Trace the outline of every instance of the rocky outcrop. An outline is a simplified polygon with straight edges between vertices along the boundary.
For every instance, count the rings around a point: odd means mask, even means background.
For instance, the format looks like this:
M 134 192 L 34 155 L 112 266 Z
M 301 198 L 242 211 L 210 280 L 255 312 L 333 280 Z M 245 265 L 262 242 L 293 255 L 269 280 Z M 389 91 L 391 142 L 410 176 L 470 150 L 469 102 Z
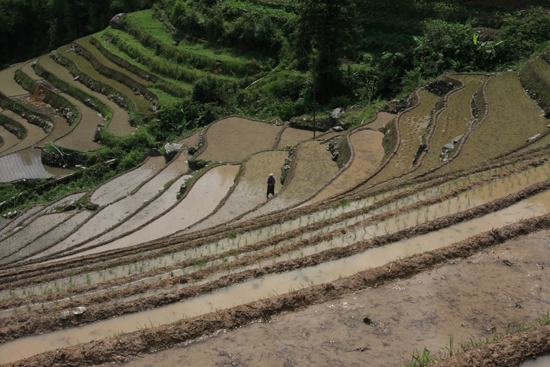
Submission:
M 165 157 L 166 163 L 170 162 L 177 154 L 179 152 L 183 145 L 181 144 L 173 143 L 171 144 L 169 143 L 164 146 L 166 152 Z
M 67 168 L 85 165 L 86 161 L 85 157 L 78 153 L 66 154 L 62 154 L 59 152 L 50 152 L 43 149 L 41 153 L 41 160 L 43 164 L 48 166 L 57 167 Z
M 442 97 L 455 88 L 454 84 L 448 81 L 442 80 L 437 80 L 430 83 L 425 86 L 425 89 L 430 92 L 437 95 L 437 96 Z
M 294 128 L 307 130 L 326 131 L 330 129 L 333 125 L 330 120 L 330 118 L 322 119 L 316 119 L 315 125 L 311 116 L 301 116 L 299 117 L 294 117 L 290 120 L 289 125 L 290 127 Z
M 121 23 L 125 13 L 119 13 L 112 17 L 112 18 L 109 23 L 110 26 L 114 29 L 120 29 L 122 25 Z

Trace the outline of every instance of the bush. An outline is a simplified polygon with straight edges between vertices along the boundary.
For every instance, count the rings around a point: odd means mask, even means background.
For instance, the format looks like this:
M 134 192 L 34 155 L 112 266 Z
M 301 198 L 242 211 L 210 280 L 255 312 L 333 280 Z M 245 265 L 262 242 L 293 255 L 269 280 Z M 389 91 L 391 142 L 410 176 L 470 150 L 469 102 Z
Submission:
M 137 166 L 141 163 L 141 158 L 142 160 L 143 153 L 137 150 L 132 150 L 129 154 L 125 155 L 120 164 L 121 168 L 125 171 Z
M 218 102 L 222 101 L 221 85 L 215 77 L 208 75 L 197 80 L 193 86 L 192 95 L 192 100 L 202 103 Z

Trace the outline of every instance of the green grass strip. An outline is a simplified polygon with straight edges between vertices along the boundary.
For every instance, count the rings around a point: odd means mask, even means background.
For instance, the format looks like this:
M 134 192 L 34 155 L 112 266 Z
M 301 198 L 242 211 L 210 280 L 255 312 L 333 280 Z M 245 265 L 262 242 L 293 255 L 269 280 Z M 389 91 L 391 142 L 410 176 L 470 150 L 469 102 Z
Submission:
M 212 49 L 198 46 L 194 46 L 182 40 L 178 46 L 173 45 L 174 38 L 165 31 L 165 26 L 158 20 L 153 18 L 153 12 L 149 10 L 129 14 L 126 16 L 123 27 L 124 31 L 135 38 L 145 47 L 156 51 L 156 54 L 179 64 L 185 64 L 197 69 L 203 70 L 206 72 L 240 78 L 254 75 L 262 71 L 262 67 L 259 62 L 254 59 L 250 60 L 230 56 L 228 50 Z
M 107 127 L 112 117 L 112 110 L 105 104 L 96 97 L 85 92 L 73 85 L 59 79 L 52 73 L 46 70 L 37 62 L 33 67 L 37 75 L 42 77 L 64 93 L 66 93 L 91 108 L 101 113 L 106 118 L 106 125 Z
M 78 76 L 83 84 L 84 84 L 94 91 L 107 95 L 112 94 L 120 97 L 125 101 L 125 105 L 120 107 L 126 108 L 130 116 L 135 116 L 139 115 L 133 102 L 128 96 L 117 89 L 107 84 L 93 78 L 79 69 L 75 62 L 56 51 L 56 54 L 59 60 L 70 72 L 74 77 Z

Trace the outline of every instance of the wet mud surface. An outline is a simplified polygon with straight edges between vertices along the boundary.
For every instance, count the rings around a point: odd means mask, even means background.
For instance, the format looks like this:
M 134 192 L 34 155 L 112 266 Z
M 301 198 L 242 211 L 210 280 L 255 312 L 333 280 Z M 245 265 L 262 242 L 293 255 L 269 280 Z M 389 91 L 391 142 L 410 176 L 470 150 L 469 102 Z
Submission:
M 55 141 L 59 146 L 70 149 L 82 151 L 92 151 L 100 148 L 101 145 L 93 141 L 96 129 L 98 124 L 102 124 L 104 119 L 99 112 L 95 111 L 76 99 L 66 94 L 61 94 L 65 98 L 79 110 L 80 116 L 80 120 L 74 128 L 70 132 L 59 139 Z
M 182 346 L 133 359 L 124 366 L 141 367 L 160 365 L 197 365 L 214 366 L 227 364 L 280 366 L 329 365 L 356 366 L 395 366 L 409 363 L 413 351 L 426 348 L 435 353 L 448 344 L 452 335 L 456 343 L 469 341 L 470 337 L 485 338 L 492 332 L 505 332 L 508 322 L 533 322 L 539 315 L 545 315 L 549 305 L 550 297 L 545 289 L 550 285 L 544 264 L 550 262 L 549 249 L 550 232 L 544 231 L 507 242 L 467 258 L 454 260 L 447 264 L 405 279 L 397 279 L 381 287 L 364 290 L 296 312 L 292 312 L 269 322 L 260 322 L 232 331 L 224 331 L 216 335 Z
M 284 209 L 293 206 L 306 199 L 322 187 L 324 183 L 334 176 L 338 170 L 337 164 L 331 158 L 330 152 L 326 151 L 326 145 L 320 144 L 316 141 L 310 141 L 302 144 L 297 151 L 295 161 L 296 165 L 291 177 L 287 177 L 288 183 L 281 189 L 278 181 L 275 188 L 276 196 L 268 201 L 265 205 L 243 217 L 243 220 L 249 219 Z
M 313 139 L 313 131 L 303 130 L 292 128 L 286 128 L 283 132 L 280 139 L 278 146 L 280 148 L 287 146 L 294 146 L 304 141 L 308 140 Z
M 350 136 L 350 141 L 354 152 L 354 156 L 350 166 L 343 172 L 331 183 L 306 204 L 311 204 L 319 202 L 347 191 L 351 189 L 362 182 L 373 174 L 381 163 L 384 156 L 384 149 L 382 143 L 383 135 L 380 131 L 366 130 L 362 130 Z
M 393 262 L 381 267 L 361 272 L 356 275 L 274 297 L 195 318 L 156 328 L 142 330 L 120 336 L 88 343 L 82 346 L 70 348 L 55 352 L 49 352 L 15 364 L 31 366 L 42 364 L 59 365 L 82 362 L 83 354 L 79 351 L 86 351 L 87 364 L 122 360 L 121 354 L 125 355 L 162 349 L 180 342 L 190 341 L 198 337 L 212 333 L 218 330 L 243 326 L 253 321 L 268 320 L 282 312 L 303 309 L 313 304 L 338 299 L 353 292 L 359 291 L 397 281 L 405 277 L 409 278 L 426 270 L 430 270 L 433 266 L 473 255 L 486 248 L 530 232 L 550 228 L 550 218 L 543 216 L 507 226 L 489 233 L 475 236 L 452 246 Z M 472 324 L 478 328 L 487 326 L 485 322 L 476 323 L 470 320 Z M 522 276 L 530 281 L 541 281 L 535 277 L 529 277 L 523 272 Z M 381 321 L 389 325 L 399 321 L 383 319 Z M 401 284 L 400 288 L 412 287 L 412 284 Z M 503 264 L 503 260 L 497 257 L 497 264 Z M 521 259 L 516 253 L 512 253 L 513 257 Z M 510 263 L 518 263 L 511 257 Z M 462 270 L 455 274 L 466 274 Z M 503 267 L 510 267 L 505 261 Z M 468 322 L 466 310 L 464 318 Z M 512 289 L 519 288 L 511 284 Z M 437 339 L 438 346 L 442 340 Z M 510 300 L 504 299 L 507 305 Z M 437 281 L 445 280 L 437 277 Z M 100 349 L 105 353 L 97 353 Z M 537 284 L 524 283 L 533 286 Z M 456 294 L 455 290 L 449 294 Z
M 49 55 L 44 55 L 38 61 L 44 69 L 53 73 L 58 78 L 72 85 L 90 95 L 94 96 L 109 107 L 114 112 L 108 126 L 107 130 L 116 136 L 126 136 L 133 132 L 135 128 L 129 125 L 129 114 L 122 108 L 102 94 L 94 91 L 90 89 L 85 85 L 74 80 L 74 76 L 64 67 L 56 63 Z
M 528 138 L 538 133 L 545 132 L 548 121 L 541 115 L 542 113 L 534 101 L 530 99 L 524 91 L 515 72 L 505 72 L 490 80 L 488 86 L 488 99 L 490 110 L 486 121 L 475 131 L 471 134 L 460 155 L 456 160 L 441 169 L 441 172 L 450 172 L 457 169 L 465 168 L 491 158 L 495 157 L 523 144 Z M 499 141 L 499 144 L 487 144 L 487 141 Z
M 273 172 L 276 179 L 278 181 L 281 168 L 288 155 L 285 151 L 276 151 L 274 152 L 264 152 L 253 155 L 248 161 L 244 163 L 244 174 L 242 174 L 237 186 L 218 211 L 185 232 L 201 230 L 212 227 L 219 224 L 227 222 L 252 209 L 266 202 L 266 183 L 268 175 Z
M 29 93 L 19 85 L 14 79 L 15 71 L 22 67 L 25 63 L 24 61 L 23 63 L 15 64 L 8 68 L 0 71 L 0 84 L 2 87 L 2 92 L 9 97 Z
M 383 112 L 379 112 L 374 120 L 365 124 L 365 126 L 372 129 L 377 130 L 383 127 L 394 118 L 398 116 L 396 115 L 391 113 Z
M 17 180 L 35 178 L 47 178 L 55 176 L 60 176 L 71 171 L 59 168 L 50 167 L 42 165 L 41 158 L 41 150 L 29 148 L 0 158 L 0 182 L 9 182 Z
M 206 133 L 206 149 L 196 157 L 199 159 L 229 162 L 238 162 L 250 155 L 261 151 L 272 150 L 277 136 L 281 128 L 270 125 L 266 123 L 246 119 L 237 117 L 229 117 L 214 123 L 209 127 Z M 245 134 L 241 133 L 244 131 L 248 132 Z

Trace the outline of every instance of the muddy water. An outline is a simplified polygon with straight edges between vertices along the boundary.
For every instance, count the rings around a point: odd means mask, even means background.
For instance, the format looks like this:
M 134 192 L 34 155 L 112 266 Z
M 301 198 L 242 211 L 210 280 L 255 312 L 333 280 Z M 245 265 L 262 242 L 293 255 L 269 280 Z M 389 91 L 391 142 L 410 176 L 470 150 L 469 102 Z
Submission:
M 462 194 L 457 198 L 452 198 L 447 201 L 397 216 L 383 222 L 348 230 L 345 236 L 336 235 L 331 242 L 322 242 L 306 248 L 286 254 L 273 260 L 277 262 L 312 254 L 332 248 L 346 246 L 358 240 L 364 240 L 421 224 L 439 216 L 453 214 L 469 208 L 498 198 L 528 186 L 527 178 L 531 177 L 529 183 L 538 182 L 545 179 L 548 167 L 544 165 L 529 170 L 513 177 L 514 187 L 503 180 L 488 185 L 483 189 L 476 189 Z M 147 261 L 118 268 L 96 276 L 92 274 L 83 275 L 81 281 L 76 277 L 72 277 L 74 284 L 87 284 L 90 280 L 94 284 L 98 282 L 136 273 L 139 269 L 140 273 L 167 266 L 175 265 L 186 259 L 199 258 L 206 255 L 226 253 L 239 248 L 304 226 L 323 219 L 335 217 L 357 202 L 353 202 L 348 205 L 329 209 L 280 224 L 241 234 L 234 239 L 225 238 L 198 248 L 178 252 Z M 317 234 L 333 231 L 356 223 L 377 214 L 409 205 L 424 199 L 433 197 L 443 192 L 467 183 L 472 178 L 464 178 L 453 184 L 447 184 L 407 197 L 368 213 L 306 233 L 277 244 L 280 247 L 305 239 L 310 238 Z M 43 288 L 52 288 L 53 284 L 45 284 L 35 288 L 34 293 L 41 293 Z M 374 199 L 369 197 L 370 201 L 360 200 L 356 209 L 372 203 Z M 485 175 L 491 175 L 499 172 L 491 171 Z M 180 275 L 180 270 L 175 270 L 174 275 Z M 247 256 L 252 253 L 244 253 L 239 256 Z M 516 183 L 518 179 L 524 182 L 520 184 Z M 167 272 L 163 277 L 173 275 Z M 475 179 L 481 179 L 484 175 L 480 175 Z
M 71 171 L 63 169 L 43 166 L 41 162 L 41 151 L 37 149 L 30 149 L 30 148 L 0 158 L 0 182 L 9 182 L 22 179 L 45 178 L 56 176 L 60 176 Z
M 189 175 L 184 175 L 175 181 L 163 194 L 130 218 L 104 236 L 90 242 L 86 247 L 101 243 L 106 241 L 110 238 L 114 238 L 130 232 L 145 224 L 155 218 L 163 214 L 164 212 L 177 203 L 177 195 L 181 187 L 191 176 Z M 65 259 L 97 253 L 117 248 L 116 241 L 70 256 L 62 258 Z
M 379 112 L 375 120 L 370 123 L 366 124 L 364 124 L 370 128 L 377 130 L 383 127 L 394 118 L 398 116 L 396 115 L 391 113 L 383 112 Z
M 162 216 L 133 233 L 110 243 L 108 246 L 109 249 L 123 248 L 163 237 L 175 232 L 179 231 L 195 223 L 206 216 L 213 211 L 227 193 L 230 188 L 239 169 L 238 165 L 232 166 L 219 166 L 209 171 L 198 180 L 192 188 L 188 195 L 176 206 Z
M 435 128 L 433 137 L 430 143 L 430 150 L 426 156 L 423 165 L 419 168 L 419 172 L 424 172 L 436 166 L 441 163 L 441 159 L 440 155 L 444 145 L 449 143 L 455 138 L 466 133 L 473 125 L 474 119 L 471 113 L 470 105 L 472 97 L 475 93 L 483 93 L 483 85 L 488 78 L 485 76 L 477 75 L 475 76 L 453 77 L 465 83 L 464 88 L 452 94 L 448 99 L 448 107 L 439 115 Z M 450 156 L 457 152 L 455 150 Z
M 187 170 L 186 155 L 181 154 L 154 177 L 145 184 L 135 193 L 104 208 L 68 238 L 45 252 L 32 258 L 41 257 L 62 251 L 69 247 L 86 241 L 93 236 L 100 234 L 120 223 L 164 189 L 164 185 L 174 179 L 183 172 Z
M 413 158 L 421 142 L 421 138 L 429 124 L 431 113 L 440 97 L 426 91 L 419 90 L 419 94 L 421 101 L 420 105 L 411 110 L 404 113 L 400 119 L 399 124 L 401 135 L 401 144 L 397 153 L 383 170 L 370 183 L 378 183 L 404 173 L 412 167 Z
M 22 62 L 24 63 L 15 64 L 8 68 L 0 71 L 0 91 L 9 97 L 18 95 L 27 94 L 28 92 L 19 85 L 14 79 L 15 71 L 23 66 L 26 63 Z
M 52 246 L 59 241 L 65 236 L 72 231 L 84 221 L 92 215 L 92 212 L 84 210 L 75 214 L 43 235 L 37 238 L 16 253 L 2 260 L 3 263 L 10 263 L 25 259 L 42 251 Z
M 550 356 L 543 356 L 522 364 L 521 367 L 550 367 Z
M 286 128 L 283 132 L 277 148 L 281 148 L 287 146 L 293 146 L 303 141 L 309 140 L 313 138 L 313 131 L 304 130 L 292 128 Z
M 320 202 L 344 192 L 359 184 L 373 174 L 380 164 L 384 156 L 384 149 L 382 142 L 384 135 L 380 131 L 367 130 L 363 130 L 351 135 L 350 139 L 355 155 L 353 162 L 344 172 L 315 197 L 303 205 L 308 205 Z
M 281 366 L 285 363 L 290 366 L 365 366 L 376 367 L 399 366 L 410 363 L 412 352 L 427 347 L 433 355 L 441 356 L 441 348 L 448 346 L 450 336 L 454 336 L 454 346 L 458 349 L 460 343 L 468 342 L 471 337 L 485 339 L 492 328 L 496 327 L 497 334 L 505 331 L 508 322 L 532 322 L 540 314 L 546 314 L 546 302 L 550 280 L 537 264 L 549 262 L 549 233 L 545 231 L 510 241 L 465 259 L 459 259 L 408 279 L 396 280 L 386 285 L 353 293 L 342 298 L 311 306 L 302 311 L 288 313 L 268 322 L 258 322 L 236 330 L 224 331 L 196 342 L 138 357 L 123 364 L 130 367 L 185 365 L 215 366 L 234 365 L 259 366 Z M 503 265 L 503 259 L 514 263 L 513 267 Z
M 144 164 L 99 186 L 90 196 L 90 201 L 101 206 L 107 205 L 113 202 L 117 199 L 127 195 L 139 185 L 155 175 L 158 171 L 164 167 L 165 163 L 164 157 L 149 157 Z
M 10 149 L 20 142 L 20 140 L 13 134 L 8 131 L 2 126 L 0 126 L 0 139 L 2 144 L 0 146 L 0 154 Z
M 150 112 L 147 108 L 153 104 L 141 95 L 136 95 L 132 89 L 126 85 L 117 81 L 118 80 L 111 79 L 96 71 L 88 60 L 79 54 L 68 52 L 70 45 L 59 47 L 58 52 L 75 63 L 80 70 L 92 78 L 98 81 L 109 85 L 128 97 L 135 104 L 137 111 L 146 114 L 150 114 Z
M 373 249 L 352 257 L 282 274 L 273 275 L 239 284 L 201 297 L 152 310 L 96 323 L 78 328 L 69 329 L 48 334 L 18 340 L 0 346 L 0 363 L 5 363 L 23 357 L 44 351 L 108 336 L 121 332 L 130 332 L 145 327 L 173 322 L 182 318 L 198 315 L 249 302 L 276 294 L 281 294 L 313 284 L 317 284 L 352 275 L 360 271 L 385 264 L 390 261 L 446 246 L 476 234 L 514 222 L 520 219 L 545 214 L 550 211 L 550 191 L 537 195 L 505 209 L 474 220 L 458 224 L 442 230 L 382 247 Z
M 93 141 L 98 124 L 102 124 L 104 120 L 103 116 L 98 112 L 85 105 L 78 100 L 66 94 L 61 94 L 80 111 L 80 120 L 76 126 L 66 135 L 56 141 L 56 144 L 62 147 L 82 151 L 92 151 L 100 148 L 101 145 Z
M 228 221 L 265 202 L 266 200 L 266 184 L 267 178 L 270 173 L 274 173 L 274 176 L 278 181 L 281 168 L 288 154 L 283 151 L 277 151 L 275 152 L 265 152 L 254 155 L 245 164 L 245 171 L 236 188 L 221 208 L 215 213 L 204 221 L 194 226 L 185 232 L 189 232 L 208 228 Z
M 338 172 L 338 168 L 335 162 L 331 158 L 331 154 L 326 149 L 326 145 L 323 145 L 316 141 L 309 141 L 302 144 L 299 148 L 295 158 L 297 163 L 295 170 L 292 177 L 282 192 L 278 193 L 281 189 L 278 181 L 275 188 L 277 196 L 258 209 L 246 215 L 242 220 L 252 219 L 275 211 L 284 209 L 301 201 L 306 199 L 322 187 L 322 185 L 334 176 Z
M 25 119 L 13 112 L 9 110 L 3 110 L 1 113 L 6 116 L 17 122 L 21 125 L 26 129 L 27 133 L 26 137 L 17 144 L 6 150 L 2 152 L 2 156 L 24 149 L 28 148 L 36 144 L 42 140 L 47 134 L 39 127 L 35 125 L 31 124 Z
M 197 158 L 202 159 L 227 162 L 235 162 L 240 161 L 251 154 L 272 149 L 277 135 L 281 128 L 264 123 L 236 117 L 231 117 L 219 121 L 210 126 L 206 134 L 206 140 L 207 146 L 205 151 L 200 154 Z
M 73 214 L 69 212 L 64 213 L 59 213 L 40 216 L 23 229 L 3 239 L 0 243 L 0 263 L 2 263 L 1 259 L 19 250 L 33 240 L 64 221 Z
M 43 68 L 55 74 L 58 78 L 95 97 L 108 106 L 112 110 L 113 114 L 108 126 L 107 129 L 116 136 L 126 136 L 133 132 L 135 128 L 129 125 L 129 114 L 122 108 L 102 94 L 92 90 L 82 83 L 74 81 L 74 77 L 68 70 L 68 69 L 56 63 L 48 54 L 39 59 L 38 61 Z

